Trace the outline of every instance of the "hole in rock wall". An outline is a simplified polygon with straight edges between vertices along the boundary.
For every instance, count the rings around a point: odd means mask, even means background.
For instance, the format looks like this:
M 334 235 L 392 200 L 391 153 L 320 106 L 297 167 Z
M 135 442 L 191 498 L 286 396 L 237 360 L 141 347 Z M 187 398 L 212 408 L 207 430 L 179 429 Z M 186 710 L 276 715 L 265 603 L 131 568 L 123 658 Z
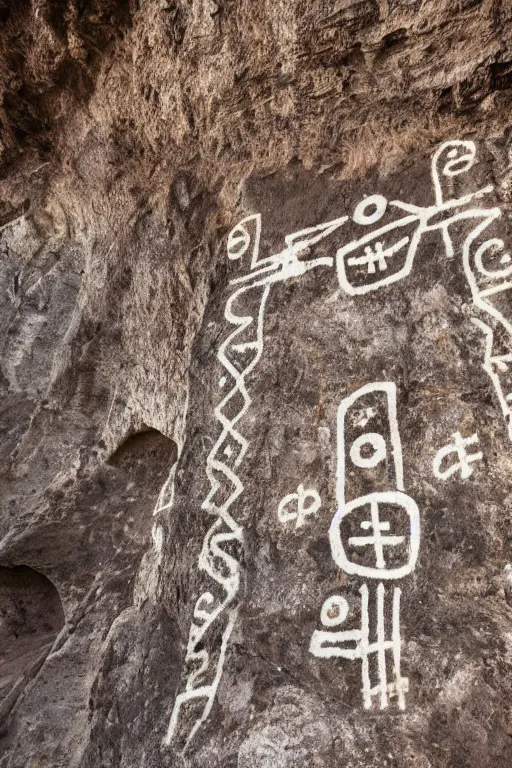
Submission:
M 0 704 L 9 694 L 24 679 L 28 682 L 50 650 L 56 637 L 64 625 L 65 619 L 63 608 L 57 589 L 45 576 L 25 565 L 20 565 L 12 568 L 0 567 Z
M 158 470 L 169 470 L 177 458 L 177 447 L 175 442 L 153 428 L 146 427 L 136 433 L 128 436 L 108 459 L 108 464 L 119 467 L 126 468 L 133 464 L 137 466 L 144 464 L 147 468 L 149 464 Z
M 117 519 L 115 515 L 112 524 L 113 539 L 122 550 L 126 558 L 131 553 L 137 563 L 150 545 L 151 531 L 155 520 L 152 514 L 164 484 L 168 480 L 171 469 L 177 460 L 178 450 L 175 442 L 155 429 L 144 427 L 137 432 L 128 435 L 109 458 L 107 464 L 109 468 L 109 482 L 102 488 L 102 497 L 108 501 L 108 509 L 106 513 L 110 519 L 115 508 L 124 513 Z

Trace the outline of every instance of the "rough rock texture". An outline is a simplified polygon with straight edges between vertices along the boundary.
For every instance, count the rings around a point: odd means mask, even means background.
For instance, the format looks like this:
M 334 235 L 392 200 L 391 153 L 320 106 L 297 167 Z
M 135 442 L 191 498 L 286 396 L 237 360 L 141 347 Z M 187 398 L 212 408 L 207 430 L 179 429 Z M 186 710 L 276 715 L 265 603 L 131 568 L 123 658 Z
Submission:
M 1 400 L 0 411 L 0 768 L 335 768 L 508 768 L 512 763 L 512 446 L 507 425 L 512 307 L 507 287 L 512 206 L 512 9 L 508 0 L 298 0 L 289 2 L 238 0 L 0 0 L 0 268 Z M 406 493 L 418 506 L 422 530 L 409 537 L 407 516 L 388 499 L 380 515 L 404 541 L 384 548 L 388 563 L 401 564 L 419 539 L 419 556 L 412 572 L 397 580 L 361 577 L 336 562 L 332 531 L 343 485 L 347 502 L 371 493 Z M 378 639 L 378 602 L 384 593 L 385 640 L 391 640 L 392 599 L 400 588 L 401 682 L 363 702 L 365 660 L 312 653 L 315 631 L 362 631 L 365 584 L 369 591 L 370 643 Z M 372 262 L 362 245 L 348 282 L 364 290 L 351 295 L 333 261 L 341 247 L 383 224 L 394 234 L 398 219 L 457 197 L 456 220 L 442 228 L 448 210 L 432 212 L 408 273 L 399 248 Z M 479 438 L 460 451 L 482 455 L 444 479 L 453 455 L 433 471 L 435 455 L 457 435 Z M 385 437 L 384 457 L 358 474 L 351 444 L 366 431 Z M 323 238 L 294 250 L 286 235 L 348 216 Z M 337 407 L 362 388 L 381 381 L 397 388 L 366 395 L 347 412 L 344 449 Z M 373 686 L 397 665 L 391 649 L 366 657 Z M 342 540 L 370 535 L 368 515 L 338 521 Z M 476 162 L 459 165 L 453 178 L 442 170 L 474 142 Z M 431 158 L 449 139 L 469 142 L 442 150 L 437 200 Z M 370 567 L 375 557 L 361 543 L 350 550 L 357 567 Z M 252 255 L 260 259 L 282 254 L 247 284 Z M 404 482 L 389 409 L 395 393 Z M 365 293 L 364 286 L 404 268 L 403 278 Z M 500 211 L 474 239 L 481 209 Z M 483 302 L 476 299 L 498 279 L 501 288 Z M 252 219 L 227 238 L 237 222 L 259 212 L 262 220 Z M 411 248 L 418 219 L 403 229 Z M 354 634 L 347 641 L 356 657 L 362 642 Z M 297 516 L 302 485 L 306 512 Z

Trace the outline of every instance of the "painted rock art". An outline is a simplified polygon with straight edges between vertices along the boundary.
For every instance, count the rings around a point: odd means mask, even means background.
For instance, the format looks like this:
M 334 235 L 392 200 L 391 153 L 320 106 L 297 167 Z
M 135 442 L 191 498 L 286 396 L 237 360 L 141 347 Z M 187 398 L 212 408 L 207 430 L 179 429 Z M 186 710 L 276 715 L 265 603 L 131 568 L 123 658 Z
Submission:
M 304 525 L 308 516 L 313 515 L 320 509 L 321 503 L 320 497 L 316 491 L 312 489 L 305 490 L 303 484 L 299 485 L 296 493 L 289 494 L 282 499 L 278 508 L 278 518 L 281 523 L 287 523 L 290 521 L 295 521 L 295 527 L 299 528 Z
M 452 435 L 453 441 L 440 449 L 437 453 L 433 461 L 433 471 L 435 476 L 439 479 L 446 480 L 459 471 L 461 479 L 466 479 L 471 476 L 474 470 L 472 463 L 483 460 L 483 453 L 477 449 L 467 450 L 470 446 L 478 446 L 479 440 L 477 433 L 465 438 L 458 431 Z
M 335 219 L 285 235 L 283 249 L 262 257 L 262 221 L 259 213 L 248 214 L 227 236 L 227 257 L 241 271 L 231 279 L 224 313 L 227 335 L 218 348 L 216 379 L 221 395 L 214 412 L 218 432 L 205 463 L 208 490 L 201 506 L 210 521 L 197 566 L 210 582 L 194 604 L 181 681 L 170 719 L 165 745 L 178 743 L 188 746 L 212 711 L 240 606 L 244 531 L 237 515 L 237 502 L 245 491 L 241 470 L 247 471 L 250 438 L 246 418 L 252 404 L 249 377 L 255 377 L 264 351 L 265 312 L 272 287 L 321 270 L 331 271 L 343 294 L 353 297 L 355 307 L 368 294 L 389 289 L 410 275 L 425 240 L 437 237 L 444 257 L 460 268 L 470 292 L 474 323 L 482 333 L 485 349 L 482 363 L 512 441 L 512 321 L 507 303 L 512 287 L 512 257 L 492 229 L 502 212 L 487 203 L 494 187 L 488 186 L 454 197 L 454 179 L 468 172 L 478 160 L 473 141 L 447 141 L 436 150 L 431 161 L 431 203 L 422 206 L 372 193 Z M 328 531 L 332 560 L 338 570 L 357 582 L 358 609 L 339 591 L 326 597 L 319 615 L 321 627 L 313 631 L 308 651 L 319 659 L 339 658 L 361 662 L 362 706 L 367 709 L 405 708 L 409 682 L 402 674 L 400 617 L 402 588 L 394 583 L 411 575 L 417 565 L 420 545 L 420 509 L 405 488 L 397 408 L 401 395 L 394 380 L 365 381 L 362 364 L 358 390 L 342 398 L 338 410 L 336 498 L 337 506 Z M 440 480 L 469 477 L 482 457 L 476 434 L 464 438 L 458 431 L 444 447 L 432 446 L 434 475 Z M 324 507 L 317 492 L 301 484 L 272 507 L 285 532 L 304 527 L 319 529 Z M 358 628 L 340 629 L 356 609 Z
M 415 501 L 404 492 L 402 451 L 397 419 L 396 386 L 391 382 L 378 382 L 364 386 L 341 402 L 338 411 L 338 429 L 337 510 L 332 520 L 330 534 L 332 557 L 338 567 L 347 573 L 378 582 L 375 592 L 376 616 L 373 622 L 369 610 L 369 592 L 374 590 L 364 581 L 361 586 L 360 630 L 342 631 L 315 630 L 310 645 L 310 652 L 317 657 L 330 658 L 334 656 L 350 659 L 361 659 L 363 703 L 365 708 L 370 709 L 375 696 L 381 709 L 387 708 L 390 699 L 396 698 L 399 708 L 404 709 L 408 680 L 402 677 L 400 669 L 401 644 L 400 633 L 400 588 L 394 587 L 390 590 L 392 628 L 391 639 L 386 639 L 385 613 L 386 591 L 384 581 L 401 579 L 413 571 L 418 557 L 420 538 L 420 515 Z M 380 463 L 386 467 L 386 479 L 391 475 L 394 487 L 353 498 L 352 488 L 359 487 L 366 482 L 382 485 L 382 476 L 374 471 Z M 359 421 L 352 416 L 363 405 L 375 414 L 374 418 L 385 425 L 382 432 L 363 432 Z M 368 656 L 374 654 L 378 660 L 378 683 L 372 684 Z M 333 598 L 328 598 L 322 609 L 321 620 L 324 627 L 335 625 L 326 621 L 333 609 L 328 607 Z M 388 650 L 392 658 L 391 682 L 388 681 Z M 347 608 L 339 612 L 340 624 L 347 618 Z M 366 473 L 368 478 L 359 478 L 357 474 Z

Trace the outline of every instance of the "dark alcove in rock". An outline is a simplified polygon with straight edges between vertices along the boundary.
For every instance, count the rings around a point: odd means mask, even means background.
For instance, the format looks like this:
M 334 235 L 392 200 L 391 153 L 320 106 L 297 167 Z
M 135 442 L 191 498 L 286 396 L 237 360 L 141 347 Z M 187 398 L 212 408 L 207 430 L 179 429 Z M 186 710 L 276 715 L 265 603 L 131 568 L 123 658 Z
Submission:
M 146 427 L 136 433 L 129 435 L 108 460 L 108 464 L 125 469 L 131 467 L 135 468 L 143 464 L 146 471 L 164 472 L 162 480 L 176 459 L 177 453 L 177 447 L 175 442 L 155 429 Z
M 45 576 L 24 564 L 14 567 L 0 567 L 0 719 L 6 715 L 25 686 L 38 671 L 51 648 L 56 637 L 64 625 L 65 619 L 63 608 L 57 589 Z

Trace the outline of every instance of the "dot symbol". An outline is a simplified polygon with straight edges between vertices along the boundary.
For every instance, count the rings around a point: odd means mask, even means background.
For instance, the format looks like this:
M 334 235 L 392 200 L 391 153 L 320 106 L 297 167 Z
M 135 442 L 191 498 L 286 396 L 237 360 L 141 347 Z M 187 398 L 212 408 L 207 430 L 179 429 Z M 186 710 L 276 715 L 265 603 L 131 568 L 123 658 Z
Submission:
M 349 611 L 349 607 L 346 599 L 338 595 L 333 595 L 325 601 L 322 607 L 320 616 L 322 624 L 326 627 L 332 627 L 340 625 L 345 621 Z
M 229 234 L 227 244 L 227 248 L 228 258 L 232 260 L 236 260 L 242 257 L 248 249 L 250 244 L 250 235 L 242 224 L 238 224 Z
M 385 459 L 387 454 L 386 443 L 382 435 L 374 432 L 370 432 L 359 436 L 352 445 L 350 451 L 350 457 L 355 466 L 363 468 L 372 468 Z M 367 453 L 369 447 L 372 452 L 370 455 L 363 455 L 363 450 Z

